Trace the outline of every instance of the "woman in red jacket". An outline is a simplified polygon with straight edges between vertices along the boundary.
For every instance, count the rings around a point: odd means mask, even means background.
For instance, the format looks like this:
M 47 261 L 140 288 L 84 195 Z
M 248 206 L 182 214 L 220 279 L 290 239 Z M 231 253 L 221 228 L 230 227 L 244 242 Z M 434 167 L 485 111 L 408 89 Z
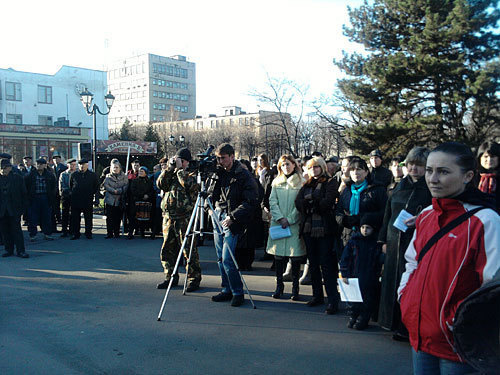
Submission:
M 440 145 L 431 152 L 427 160 L 425 178 L 433 198 L 432 205 L 422 211 L 416 220 L 416 230 L 405 255 L 407 263 L 398 292 L 400 299 L 402 319 L 409 332 L 410 343 L 413 348 L 413 366 L 415 375 L 445 374 L 450 375 L 470 373 L 474 370 L 455 353 L 452 332 L 455 312 L 461 301 L 486 282 L 490 280 L 500 267 L 500 218 L 494 210 L 494 203 L 491 198 L 474 187 L 472 182 L 475 174 L 477 163 L 474 155 L 468 147 L 459 143 L 449 142 Z M 466 212 L 479 206 L 485 207 L 444 235 L 420 259 L 420 253 L 431 237 L 443 227 Z

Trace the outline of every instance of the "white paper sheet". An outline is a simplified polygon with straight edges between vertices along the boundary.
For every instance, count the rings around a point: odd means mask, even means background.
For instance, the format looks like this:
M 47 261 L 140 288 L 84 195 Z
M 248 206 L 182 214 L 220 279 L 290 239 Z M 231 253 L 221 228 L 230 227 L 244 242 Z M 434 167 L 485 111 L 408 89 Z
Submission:
M 339 286 L 341 301 L 348 302 L 363 302 L 361 292 L 359 286 L 359 278 L 348 278 L 349 284 L 344 283 L 340 277 L 337 281 Z
M 405 223 L 405 221 L 413 217 L 414 216 L 407 211 L 403 209 L 398 216 L 394 222 L 393 226 L 405 233 L 408 228 L 408 227 Z

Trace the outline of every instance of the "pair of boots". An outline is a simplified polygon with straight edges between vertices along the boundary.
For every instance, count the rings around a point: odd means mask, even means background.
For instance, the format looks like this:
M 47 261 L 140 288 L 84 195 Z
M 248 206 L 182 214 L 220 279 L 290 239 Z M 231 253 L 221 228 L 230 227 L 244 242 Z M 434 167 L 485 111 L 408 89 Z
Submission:
M 311 285 L 311 282 L 309 270 L 309 264 L 308 262 L 304 265 L 304 269 L 302 275 L 299 280 L 300 285 Z M 288 282 L 292 281 L 292 261 L 287 262 L 287 263 L 285 271 L 283 275 L 283 280 L 284 282 Z
M 286 258 L 280 257 L 275 257 L 276 286 L 276 290 L 271 296 L 276 299 L 280 299 L 283 295 L 284 289 L 283 275 L 285 266 Z M 299 283 L 300 265 L 300 261 L 296 261 L 292 260 L 291 264 L 292 282 L 292 294 L 291 299 L 295 301 L 299 300 Z

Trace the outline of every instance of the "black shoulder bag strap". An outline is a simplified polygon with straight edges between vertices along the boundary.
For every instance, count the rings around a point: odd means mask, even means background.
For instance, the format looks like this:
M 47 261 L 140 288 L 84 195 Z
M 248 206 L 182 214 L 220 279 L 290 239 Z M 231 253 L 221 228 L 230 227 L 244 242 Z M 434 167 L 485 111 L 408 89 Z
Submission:
M 418 259 L 419 264 L 423 258 L 430 249 L 439 239 L 459 225 L 467 220 L 476 213 L 481 210 L 488 207 L 481 206 L 468 211 L 453 220 L 442 228 L 436 233 L 432 236 L 422 249 L 419 254 Z

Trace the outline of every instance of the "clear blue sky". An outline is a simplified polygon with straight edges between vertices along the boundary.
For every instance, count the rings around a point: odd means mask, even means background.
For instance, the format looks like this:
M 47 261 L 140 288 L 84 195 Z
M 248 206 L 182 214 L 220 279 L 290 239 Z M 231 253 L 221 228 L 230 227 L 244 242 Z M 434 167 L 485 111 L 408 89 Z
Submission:
M 254 87 L 258 89 L 264 84 L 266 72 L 273 76 L 281 76 L 310 86 L 310 95 L 330 94 L 340 73 L 332 64 L 332 58 L 341 56 L 341 51 L 357 49 L 357 45 L 350 45 L 342 33 L 342 25 L 348 22 L 347 5 L 358 7 L 361 0 L 255 0 L 251 1 L 233 0 L 191 0 L 175 1 L 167 0 L 117 1 L 88 0 L 84 1 L 50 0 L 45 1 L 19 0 L 2 2 L 2 27 L 4 34 L 1 45 L 0 67 L 43 73 L 54 74 L 63 64 L 103 70 L 109 62 L 140 53 L 151 53 L 168 56 L 180 53 L 197 64 L 197 114 L 217 113 L 220 107 L 228 105 L 239 105 L 249 112 L 257 109 L 255 101 L 246 94 Z

